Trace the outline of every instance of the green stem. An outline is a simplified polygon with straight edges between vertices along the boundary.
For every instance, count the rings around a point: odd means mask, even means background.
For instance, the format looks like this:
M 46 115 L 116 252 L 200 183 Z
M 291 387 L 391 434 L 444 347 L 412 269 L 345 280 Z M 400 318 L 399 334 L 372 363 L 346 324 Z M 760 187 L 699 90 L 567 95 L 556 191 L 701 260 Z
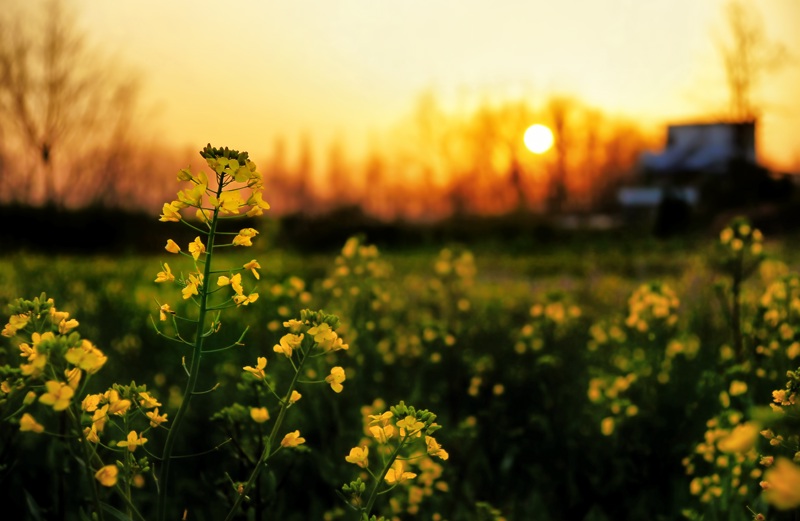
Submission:
M 731 323 L 736 359 L 739 364 L 743 363 L 745 357 L 741 327 L 741 286 L 743 279 L 743 272 L 741 258 L 733 277 L 732 286 L 732 304 Z
M 185 387 L 181 404 L 176 414 L 166 439 L 162 459 L 162 466 L 159 476 L 159 490 L 157 508 L 157 520 L 166 521 L 167 502 L 169 487 L 169 474 L 172 455 L 179 431 L 182 425 L 199 377 L 204 337 L 202 333 L 206 316 L 209 291 L 213 246 L 218 218 L 218 208 L 215 208 L 208 234 L 208 243 L 206 253 L 202 290 L 199 303 L 200 307 L 188 379 Z M 223 186 L 220 178 L 217 191 L 217 199 L 221 194 Z
M 375 480 L 375 484 L 372 489 L 366 505 L 361 511 L 362 518 L 365 514 L 368 519 L 371 510 L 377 498 L 379 489 L 385 477 L 398 455 L 404 445 L 407 438 L 403 438 L 395 449 L 387 461 L 379 477 Z
M 252 472 L 248 480 L 244 485 L 224 521 L 231 521 L 235 515 L 245 496 L 255 482 L 270 456 L 273 454 L 271 450 L 289 407 L 289 398 L 297 385 L 299 376 L 308 354 L 305 354 L 296 370 L 295 374 L 283 400 L 281 400 L 281 409 L 267 440 L 261 455 Z M 309 347 L 309 351 L 313 348 L 313 344 Z
M 89 451 L 89 442 L 84 436 L 81 440 L 81 446 L 84 454 L 85 466 L 87 473 L 87 477 L 91 491 L 92 501 L 94 504 L 95 512 L 97 513 L 99 521 L 103 521 L 103 515 L 97 487 L 97 483 L 92 474 L 90 463 L 93 455 Z

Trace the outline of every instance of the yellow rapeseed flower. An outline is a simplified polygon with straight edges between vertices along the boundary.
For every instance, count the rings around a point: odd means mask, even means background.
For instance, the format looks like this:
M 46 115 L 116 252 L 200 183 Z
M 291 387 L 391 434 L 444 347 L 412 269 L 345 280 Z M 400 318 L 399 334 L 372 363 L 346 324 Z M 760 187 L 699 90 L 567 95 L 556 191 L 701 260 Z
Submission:
M 99 405 L 100 401 L 104 398 L 103 394 L 91 394 L 86 396 L 82 402 L 81 407 L 85 412 L 92 412 L 96 411 Z
M 63 335 L 67 333 L 71 330 L 79 326 L 79 322 L 74 319 L 68 320 L 64 319 L 59 322 L 58 329 L 59 333 Z
M 199 236 L 197 236 L 194 241 L 189 244 L 188 249 L 194 259 L 198 260 L 201 254 L 205 253 L 206 249 L 205 245 L 204 245 Z
M 163 271 L 159 272 L 156 277 L 155 282 L 159 283 L 170 282 L 175 280 L 175 278 L 171 271 L 170 267 L 167 263 L 163 263 Z
M 252 228 L 247 228 L 239 230 L 241 231 L 235 236 L 232 242 L 233 246 L 252 246 L 252 238 L 256 236 L 259 232 Z
M 123 447 L 127 447 L 130 452 L 134 452 L 138 446 L 142 445 L 148 441 L 147 439 L 138 435 L 137 432 L 132 430 L 129 433 L 126 440 L 117 442 L 117 446 Z
M 438 457 L 443 460 L 447 460 L 449 457 L 449 455 L 434 438 L 430 436 L 425 437 L 428 455 Z
M 305 438 L 301 437 L 299 429 L 294 431 L 286 434 L 281 442 L 281 446 L 287 448 L 293 448 L 305 443 Z
M 121 399 L 117 390 L 111 389 L 105 393 L 105 397 L 108 402 L 108 414 L 114 414 L 118 416 L 122 416 L 127 412 L 131 405 L 131 401 L 127 399 Z
M 770 468 L 765 472 L 762 484 L 763 490 L 762 495 L 766 502 L 781 510 L 786 510 L 793 509 L 800 506 L 800 467 L 796 465 L 786 458 L 778 458 Z
M 65 369 L 64 373 L 67 380 L 67 384 L 74 390 L 76 390 L 81 379 L 82 373 L 80 369 L 76 367 L 70 369 Z
M 302 397 L 301 393 L 300 393 L 293 389 L 292 393 L 289 398 L 289 404 L 293 404 L 298 401 Z
M 107 357 L 88 340 L 83 339 L 80 346 L 68 349 L 65 355 L 65 359 L 70 363 L 76 366 L 90 374 L 94 374 L 101 369 L 103 365 L 107 362 Z
M 197 219 L 204 223 L 210 223 L 213 217 L 213 213 L 209 210 L 203 209 L 198 209 L 195 214 Z
M 118 469 L 117 465 L 106 465 L 100 469 L 96 472 L 95 477 L 100 484 L 106 487 L 113 487 L 117 483 Z
M 336 366 L 331 369 L 330 375 L 325 378 L 325 382 L 329 383 L 334 392 L 339 393 L 343 390 L 343 386 L 341 384 L 346 378 L 343 368 L 339 366 Z
M 259 379 L 265 379 L 265 370 L 267 363 L 267 359 L 264 357 L 258 357 L 256 367 L 246 366 L 242 369 L 252 374 Z
M 160 306 L 159 311 L 159 317 L 161 321 L 166 321 L 167 317 L 168 314 L 173 315 L 175 314 L 175 310 L 174 312 L 169 305 L 170 304 L 164 304 Z
M 255 278 L 258 280 L 260 279 L 260 275 L 258 271 L 261 267 L 257 260 L 254 259 L 243 265 L 244 270 L 250 270 Z
M 97 432 L 103 432 L 105 426 L 108 421 L 108 414 L 109 405 L 105 404 L 94 411 L 92 418 L 92 424 L 94 428 L 95 426 Z
M 613 432 L 615 428 L 615 422 L 613 417 L 605 417 L 601 422 L 601 433 L 606 436 L 610 436 Z
M 387 411 L 383 413 L 376 415 L 369 415 L 370 421 L 370 425 L 372 426 L 376 425 L 385 426 L 389 424 L 389 422 L 394 415 L 391 411 Z
M 368 467 L 368 458 L 369 448 L 366 446 L 362 447 L 355 447 L 350 450 L 349 455 L 345 457 L 345 460 L 350 463 L 357 465 L 360 467 L 364 468 Z
M 730 396 L 736 396 L 741 395 L 747 392 L 747 385 L 744 381 L 735 380 L 731 382 L 728 392 Z
M 47 392 L 39 397 L 39 401 L 44 404 L 52 406 L 55 411 L 61 411 L 67 409 L 74 394 L 74 390 L 62 382 L 51 380 L 45 383 L 45 385 Z
M 95 424 L 92 424 L 91 427 L 84 428 L 83 433 L 86 440 L 91 443 L 99 443 L 99 438 L 96 426 Z
M 721 439 L 717 442 L 717 446 L 720 451 L 728 453 L 747 453 L 755 444 L 759 434 L 759 427 L 755 424 L 748 422 L 736 426 L 729 435 Z
M 403 462 L 400 460 L 395 460 L 391 468 L 387 472 L 385 479 L 386 483 L 390 485 L 395 485 L 409 480 L 415 478 L 417 474 L 405 471 Z
M 244 204 L 238 191 L 229 191 L 221 194 L 219 200 L 219 205 L 220 213 L 223 214 L 229 213 L 238 214 L 240 206 Z
M 263 423 L 269 420 L 270 416 L 266 407 L 261 407 L 259 408 L 250 408 L 250 415 L 253 420 L 257 423 Z
M 261 192 L 255 191 L 250 197 L 247 201 L 247 204 L 251 206 L 251 208 L 246 214 L 248 217 L 259 216 L 263 214 L 263 210 L 266 210 L 270 208 L 269 204 L 263 200 Z
M 293 350 L 299 348 L 305 335 L 303 334 L 296 335 L 290 333 L 285 335 L 280 339 L 279 344 L 276 344 L 273 348 L 274 352 L 282 354 L 288 358 L 291 358 L 293 354 Z
M 160 403 L 147 392 L 139 392 L 139 402 L 141 406 L 146 409 L 151 409 L 163 405 Z
M 17 314 L 11 316 L 8 323 L 4 327 L 0 335 L 7 337 L 11 337 L 19 330 L 24 328 L 27 324 L 30 318 L 30 314 Z
M 241 274 L 237 273 L 230 278 L 230 284 L 234 291 L 238 295 L 243 295 L 243 288 L 241 284 Z
M 44 432 L 44 426 L 40 424 L 28 413 L 24 413 L 20 420 L 20 431 L 25 432 L 29 432 L 40 433 Z
M 369 428 L 369 431 L 375 440 L 382 444 L 388 443 L 388 440 L 394 436 L 395 429 L 393 425 L 388 425 L 382 426 L 376 425 Z
M 256 293 L 252 293 L 246 296 L 238 294 L 233 296 L 233 300 L 237 306 L 242 305 L 246 306 L 258 300 L 260 294 Z
M 189 299 L 193 295 L 198 295 L 198 287 L 202 285 L 202 274 L 194 275 L 196 274 L 189 274 L 189 279 L 186 284 L 182 290 L 182 297 L 185 299 Z
M 20 348 L 22 351 L 21 356 L 28 358 L 28 364 L 20 364 L 20 368 L 22 375 L 27 376 L 37 377 L 42 374 L 47 363 L 47 355 L 39 352 L 37 347 L 35 346 L 31 348 L 25 344 L 20 344 Z
M 165 247 L 165 250 L 171 253 L 176 254 L 180 252 L 181 250 L 180 246 L 173 240 L 169 238 Z
M 179 222 L 181 219 L 180 211 L 179 213 L 180 208 L 172 202 L 170 203 L 164 203 L 162 210 L 162 214 L 159 220 L 163 222 Z
M 425 424 L 412 415 L 407 415 L 406 417 L 396 423 L 397 426 L 400 432 L 400 436 L 404 437 L 408 435 L 416 435 L 418 438 L 421 434 L 421 429 L 424 428 Z
M 157 407 L 153 410 L 145 413 L 150 421 L 150 426 L 155 428 L 167 421 L 167 412 L 159 416 L 159 410 Z

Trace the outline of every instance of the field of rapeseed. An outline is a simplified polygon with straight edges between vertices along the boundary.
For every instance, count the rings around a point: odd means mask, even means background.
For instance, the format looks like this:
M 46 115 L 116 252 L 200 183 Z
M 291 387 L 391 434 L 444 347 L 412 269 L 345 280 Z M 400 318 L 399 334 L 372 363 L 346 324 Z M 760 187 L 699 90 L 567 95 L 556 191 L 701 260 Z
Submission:
M 193 226 L 198 238 L 189 244 L 166 243 L 164 256 L 113 258 L 10 255 L 0 259 L 0 301 L 5 302 L 0 362 L 0 470 L 5 510 L 14 519 L 272 519 L 593 520 L 630 519 L 791 519 L 800 503 L 800 441 L 795 400 L 800 383 L 800 276 L 780 246 L 742 219 L 734 221 L 715 238 L 684 248 L 617 248 L 516 256 L 447 245 L 436 251 L 383 253 L 360 236 L 348 239 L 337 256 L 303 256 L 280 250 L 255 229 L 235 226 L 238 215 L 260 216 L 269 207 L 261 197 L 261 176 L 246 155 L 207 147 L 203 153 L 212 174 L 182 170 L 177 178 L 188 185 L 162 212 L 163 226 Z

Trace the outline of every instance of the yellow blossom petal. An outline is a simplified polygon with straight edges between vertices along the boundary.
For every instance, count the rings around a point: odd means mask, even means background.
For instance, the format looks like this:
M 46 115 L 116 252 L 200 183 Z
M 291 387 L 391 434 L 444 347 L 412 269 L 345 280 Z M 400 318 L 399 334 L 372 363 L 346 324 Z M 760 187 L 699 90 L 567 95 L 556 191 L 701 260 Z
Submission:
M 44 427 L 40 424 L 28 413 L 24 413 L 20 419 L 20 431 L 25 432 L 29 432 L 40 433 L 44 432 Z
M 336 366 L 331 369 L 330 375 L 325 378 L 325 381 L 330 384 L 331 387 L 334 392 L 339 393 L 343 390 L 343 386 L 341 384 L 346 378 L 343 368 L 339 366 Z
M 294 431 L 286 434 L 281 442 L 281 446 L 287 448 L 294 448 L 306 442 L 305 438 L 301 437 L 299 429 Z
M 205 245 L 204 245 L 199 236 L 198 235 L 193 242 L 189 244 L 188 249 L 194 259 L 198 260 L 201 254 L 205 253 L 206 249 Z
M 95 477 L 100 484 L 106 487 L 113 487 L 117 483 L 118 469 L 117 465 L 106 465 L 100 469 L 96 472 Z
M 171 253 L 176 254 L 180 252 L 181 250 L 180 246 L 174 241 L 172 239 L 168 239 L 167 243 L 165 247 L 165 250 Z
M 250 408 L 250 414 L 251 418 L 257 423 L 263 423 L 267 421 L 270 417 L 268 411 L 265 406 L 258 408 Z

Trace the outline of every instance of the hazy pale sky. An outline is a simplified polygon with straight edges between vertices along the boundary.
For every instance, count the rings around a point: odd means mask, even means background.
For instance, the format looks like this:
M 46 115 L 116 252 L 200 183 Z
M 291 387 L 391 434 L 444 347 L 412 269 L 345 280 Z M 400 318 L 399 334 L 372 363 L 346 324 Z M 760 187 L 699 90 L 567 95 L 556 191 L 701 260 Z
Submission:
M 151 128 L 167 141 L 197 147 L 209 142 L 249 150 L 255 158 L 268 153 L 277 134 L 292 142 L 305 132 L 314 140 L 328 142 L 337 138 L 357 151 L 371 135 L 379 135 L 409 113 L 420 91 L 432 88 L 446 104 L 466 94 L 502 98 L 525 95 L 535 108 L 552 92 L 566 92 L 608 112 L 660 122 L 681 122 L 720 113 L 727 105 L 728 96 L 714 38 L 724 36 L 723 0 L 225 0 L 74 0 L 79 23 L 102 49 L 138 69 L 144 82 L 147 103 L 159 113 Z M 752 0 L 761 13 L 768 36 L 784 43 L 794 60 L 767 80 L 758 93 L 765 109 L 761 125 L 761 154 L 784 168 L 800 160 L 800 0 Z

